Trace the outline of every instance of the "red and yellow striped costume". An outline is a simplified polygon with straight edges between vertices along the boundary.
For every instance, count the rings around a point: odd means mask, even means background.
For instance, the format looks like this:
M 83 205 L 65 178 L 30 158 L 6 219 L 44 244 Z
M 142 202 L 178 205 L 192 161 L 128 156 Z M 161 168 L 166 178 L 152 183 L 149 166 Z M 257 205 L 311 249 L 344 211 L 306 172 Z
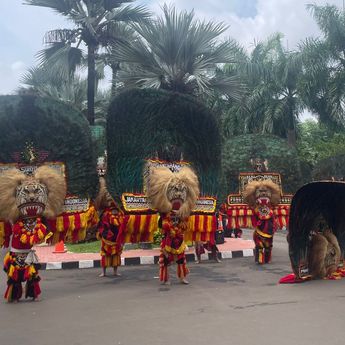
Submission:
M 124 216 L 122 212 L 116 208 L 106 208 L 102 214 L 99 221 L 98 226 L 98 231 L 97 236 L 101 241 L 101 249 L 100 253 L 101 257 L 101 265 L 103 268 L 112 267 L 116 267 L 121 265 L 121 256 L 123 247 L 124 239 L 124 231 L 125 227 Z M 114 209 L 118 213 L 114 215 Z
M 253 235 L 253 239 L 255 244 L 255 261 L 260 264 L 269 263 L 271 260 L 271 256 L 273 244 L 273 236 L 277 228 L 277 225 L 272 208 L 269 213 L 265 215 L 260 213 L 259 208 L 255 208 L 253 212 L 252 219 L 252 223 L 255 228 Z
M 161 282 L 167 282 L 169 279 L 168 267 L 174 260 L 177 264 L 177 275 L 179 279 L 183 279 L 188 275 L 189 271 L 186 265 L 186 260 L 185 253 L 186 245 L 184 241 L 184 233 L 187 228 L 187 222 L 182 220 L 175 223 L 171 213 L 168 214 L 161 217 L 163 238 L 161 242 L 161 252 L 159 260 L 160 268 L 160 274 L 159 274 Z
M 36 256 L 32 250 L 33 245 L 43 243 L 50 235 L 50 233 L 48 234 L 46 226 L 42 223 L 40 218 L 36 218 L 34 229 L 29 230 L 21 220 L 17 221 L 12 228 L 12 239 L 11 248 L 4 258 L 4 270 L 7 274 L 7 289 L 4 296 L 9 302 L 20 299 L 22 296 L 22 282 L 26 282 L 25 291 L 25 298 L 29 297 L 36 299 L 41 292 L 39 284 L 40 278 L 38 272 L 40 266 Z

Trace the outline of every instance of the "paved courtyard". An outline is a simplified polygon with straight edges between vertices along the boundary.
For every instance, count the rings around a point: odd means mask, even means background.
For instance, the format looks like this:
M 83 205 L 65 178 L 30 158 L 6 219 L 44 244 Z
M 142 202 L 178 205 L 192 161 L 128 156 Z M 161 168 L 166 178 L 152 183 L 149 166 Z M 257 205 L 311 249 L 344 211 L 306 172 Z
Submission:
M 179 285 L 175 279 L 171 286 L 160 286 L 157 278 L 158 270 L 157 265 L 121 267 L 122 278 L 98 278 L 99 269 L 42 271 L 42 299 L 38 302 L 22 302 L 10 305 L 0 301 L 0 344 L 31 345 L 58 345 L 62 344 L 77 345 L 101 344 L 106 345 L 174 345 L 178 343 L 201 345 L 220 345 L 224 344 L 245 345 L 292 345 L 343 344 L 343 317 L 345 309 L 345 279 L 338 281 L 315 281 L 302 284 L 278 285 L 278 279 L 291 271 L 284 234 L 276 234 L 272 265 L 256 266 L 252 257 L 228 259 L 219 264 L 209 262 L 198 265 L 190 264 L 191 273 L 189 279 L 191 284 L 187 286 Z M 0 275 L 0 289 L 4 292 L 6 277 L 4 273 Z

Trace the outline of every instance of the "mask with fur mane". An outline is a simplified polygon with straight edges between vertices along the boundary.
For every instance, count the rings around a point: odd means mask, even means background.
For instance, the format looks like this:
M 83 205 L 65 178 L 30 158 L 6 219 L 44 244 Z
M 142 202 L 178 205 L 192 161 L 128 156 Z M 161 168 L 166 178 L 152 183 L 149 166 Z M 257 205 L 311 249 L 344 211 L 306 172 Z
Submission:
M 254 208 L 257 206 L 269 206 L 267 205 L 276 206 L 280 201 L 280 189 L 278 185 L 271 180 L 266 180 L 262 181 L 253 181 L 249 183 L 246 187 L 243 192 L 243 198 L 245 202 L 249 204 L 249 206 Z
M 162 213 L 168 213 L 172 211 L 181 219 L 188 217 L 195 206 L 196 201 L 199 195 L 199 189 L 198 178 L 192 169 L 188 167 L 184 167 L 178 172 L 174 173 L 169 169 L 165 167 L 159 167 L 151 170 L 148 186 L 148 196 L 152 206 Z
M 66 194 L 66 183 L 64 177 L 53 169 L 46 166 L 41 166 L 34 171 L 33 175 L 28 176 L 16 169 L 9 170 L 0 175 L 0 218 L 14 222 L 19 218 L 33 218 L 43 216 L 51 219 L 60 213 Z
M 338 241 L 335 235 L 329 230 L 325 230 L 324 233 L 319 233 L 313 234 L 311 240 L 309 253 L 308 258 L 308 264 L 310 273 L 313 279 L 319 278 L 323 278 L 329 276 L 337 270 L 340 259 L 341 252 Z

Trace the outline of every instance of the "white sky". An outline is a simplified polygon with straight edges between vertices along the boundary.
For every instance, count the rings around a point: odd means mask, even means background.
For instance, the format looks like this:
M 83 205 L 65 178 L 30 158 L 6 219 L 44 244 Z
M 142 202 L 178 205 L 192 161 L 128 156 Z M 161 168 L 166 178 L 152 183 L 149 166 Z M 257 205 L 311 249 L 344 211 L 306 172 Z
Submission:
M 254 40 L 263 40 L 275 32 L 282 32 L 286 43 L 290 49 L 294 49 L 300 41 L 307 37 L 320 35 L 318 28 L 305 7 L 306 3 L 315 3 L 321 5 L 334 4 L 342 8 L 344 0 L 219 0 L 177 0 L 166 2 L 175 4 L 178 9 L 195 9 L 196 16 L 201 19 L 221 21 L 230 26 L 227 33 L 243 45 L 249 50 Z M 62 17 L 48 9 L 30 6 L 22 4 L 22 0 L 0 0 L 0 94 L 8 94 L 13 92 L 19 85 L 20 76 L 30 67 L 35 65 L 35 55 L 42 47 L 42 39 L 45 32 L 53 29 L 66 27 L 69 23 Z M 139 0 L 133 4 L 145 4 L 157 13 L 161 13 L 160 6 L 166 1 L 152 0 Z

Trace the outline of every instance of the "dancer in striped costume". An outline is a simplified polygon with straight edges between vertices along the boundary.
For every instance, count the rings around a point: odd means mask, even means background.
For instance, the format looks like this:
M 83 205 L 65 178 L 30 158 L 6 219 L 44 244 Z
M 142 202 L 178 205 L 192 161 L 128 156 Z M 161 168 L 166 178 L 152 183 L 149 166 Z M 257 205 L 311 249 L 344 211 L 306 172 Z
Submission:
M 99 218 L 100 218 L 97 228 L 97 238 L 101 240 L 101 252 L 100 250 L 102 272 L 99 277 L 106 277 L 106 268 L 112 267 L 114 276 L 121 276 L 118 272 L 118 268 L 121 264 L 121 257 L 124 241 L 124 231 L 125 227 L 124 220 L 124 216 L 123 212 L 111 196 L 106 187 L 106 183 L 104 178 L 100 176 L 100 189 L 97 197 L 95 201 L 95 206 L 100 214 Z
M 186 277 L 189 271 L 186 265 L 185 251 L 186 245 L 184 241 L 184 232 L 186 231 L 188 218 L 195 205 L 199 192 L 198 179 L 195 173 L 188 167 L 184 167 L 178 172 L 174 173 L 166 167 L 160 167 L 151 170 L 148 182 L 148 196 L 152 206 L 160 212 L 161 216 L 160 224 L 163 237 L 161 242 L 160 267 L 160 281 L 164 284 L 170 283 L 168 267 L 174 260 L 177 264 L 177 274 L 181 283 L 188 284 Z
M 271 262 L 273 242 L 273 236 L 277 228 L 277 222 L 274 215 L 273 208 L 275 206 L 280 202 L 280 190 L 278 185 L 271 180 L 264 180 L 262 181 L 251 181 L 246 187 L 243 193 L 244 201 L 253 209 L 252 222 L 254 229 L 253 238 L 255 245 L 255 261 L 259 264 L 265 264 Z

